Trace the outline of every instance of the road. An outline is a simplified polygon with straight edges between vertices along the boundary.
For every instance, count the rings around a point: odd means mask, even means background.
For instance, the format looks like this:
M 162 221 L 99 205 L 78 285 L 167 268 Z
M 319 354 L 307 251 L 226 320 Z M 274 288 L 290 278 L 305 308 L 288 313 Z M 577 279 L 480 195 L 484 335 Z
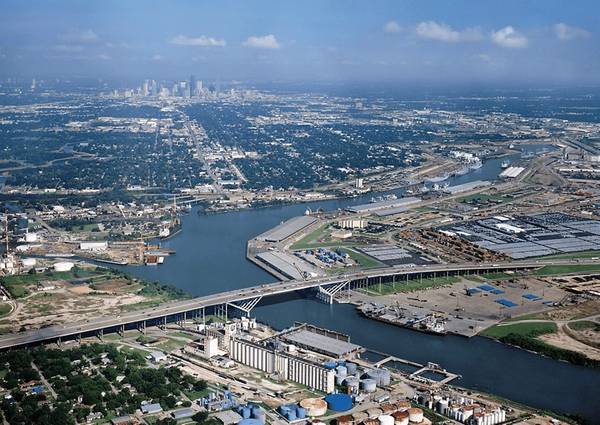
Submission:
M 343 275 L 302 280 L 295 280 L 266 284 L 219 293 L 176 302 L 170 302 L 154 308 L 134 311 L 126 313 L 120 316 L 103 316 L 80 323 L 53 326 L 25 332 L 0 336 L 0 349 L 8 348 L 96 332 L 102 330 L 111 330 L 123 325 L 133 325 L 162 318 L 199 310 L 203 308 L 221 305 L 231 305 L 237 302 L 244 301 L 318 287 L 339 284 L 345 282 L 376 278 L 393 275 L 398 276 L 413 275 L 421 273 L 443 273 L 475 271 L 496 272 L 511 270 L 538 268 L 547 265 L 600 264 L 596 261 L 590 260 L 576 262 L 572 260 L 565 260 L 543 261 L 518 261 L 502 263 L 475 263 L 428 265 L 413 267 L 388 267 L 357 272 Z

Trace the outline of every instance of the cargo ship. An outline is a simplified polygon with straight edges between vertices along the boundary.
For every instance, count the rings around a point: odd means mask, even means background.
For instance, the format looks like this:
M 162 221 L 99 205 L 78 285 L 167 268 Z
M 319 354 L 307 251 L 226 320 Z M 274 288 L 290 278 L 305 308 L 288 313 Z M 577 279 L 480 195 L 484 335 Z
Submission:
M 369 303 L 357 306 L 358 312 L 365 317 L 382 322 L 409 329 L 426 333 L 438 335 L 446 335 L 445 320 L 432 314 L 421 316 L 406 317 L 403 310 L 405 309 L 394 307 Z

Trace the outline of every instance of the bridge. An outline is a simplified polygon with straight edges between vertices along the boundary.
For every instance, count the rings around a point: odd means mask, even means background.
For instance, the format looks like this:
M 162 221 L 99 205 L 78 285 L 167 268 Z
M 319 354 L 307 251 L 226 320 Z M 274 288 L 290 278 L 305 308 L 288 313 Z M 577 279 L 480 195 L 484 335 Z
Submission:
M 494 273 L 510 271 L 515 272 L 537 269 L 545 265 L 571 265 L 575 262 L 571 261 L 519 261 L 493 264 L 477 263 L 430 265 L 411 267 L 390 267 L 359 271 L 354 273 L 303 280 L 293 280 L 259 285 L 195 298 L 187 300 L 165 303 L 155 308 L 132 311 L 115 316 L 101 316 L 95 319 L 64 325 L 57 325 L 39 329 L 0 336 L 0 350 L 48 342 L 59 342 L 70 339 L 81 340 L 82 337 L 97 336 L 102 339 L 104 333 L 116 332 L 122 334 L 127 330 L 136 329 L 144 333 L 147 326 L 163 326 L 173 322 L 181 324 L 188 320 L 205 320 L 206 310 L 226 319 L 228 312 L 233 309 L 242 314 L 249 315 L 251 310 L 264 298 L 298 291 L 313 290 L 321 300 L 331 303 L 338 291 L 364 288 L 374 285 L 388 284 L 399 285 L 411 279 L 437 278 L 462 275 Z M 584 262 L 578 262 L 574 264 L 587 264 Z M 595 265 L 599 262 L 587 262 Z

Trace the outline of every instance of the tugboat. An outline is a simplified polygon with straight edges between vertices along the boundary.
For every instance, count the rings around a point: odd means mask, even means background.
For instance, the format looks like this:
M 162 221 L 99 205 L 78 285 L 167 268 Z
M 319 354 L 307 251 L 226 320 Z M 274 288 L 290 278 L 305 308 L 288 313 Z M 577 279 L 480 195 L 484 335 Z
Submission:
M 501 163 L 501 168 L 504 169 L 508 168 L 510 164 L 511 163 L 507 160 L 506 160 Z

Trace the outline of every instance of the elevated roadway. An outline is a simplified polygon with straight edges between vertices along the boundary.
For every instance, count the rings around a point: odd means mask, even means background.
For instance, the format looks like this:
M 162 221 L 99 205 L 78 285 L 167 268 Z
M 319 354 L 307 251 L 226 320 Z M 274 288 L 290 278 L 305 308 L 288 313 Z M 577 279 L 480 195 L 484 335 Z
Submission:
M 557 261 L 519 261 L 504 263 L 474 263 L 431 265 L 411 267 L 387 267 L 341 275 L 303 280 L 294 280 L 260 285 L 204 296 L 182 301 L 165 303 L 155 308 L 132 311 L 115 316 L 100 316 L 96 319 L 63 325 L 57 325 L 30 331 L 0 336 L 0 349 L 57 341 L 72 338 L 76 339 L 96 334 L 100 336 L 107 332 L 122 332 L 127 328 L 145 329 L 146 325 L 164 325 L 168 322 L 182 321 L 192 317 L 202 317 L 206 308 L 219 308 L 226 312 L 227 307 L 238 309 L 247 314 L 263 298 L 302 290 L 313 289 L 333 295 L 328 289 L 347 287 L 351 288 L 362 287 L 379 283 L 397 282 L 399 285 L 403 280 L 417 276 L 426 277 L 436 277 L 457 275 L 529 270 L 549 265 L 600 264 L 596 261 L 555 260 Z

